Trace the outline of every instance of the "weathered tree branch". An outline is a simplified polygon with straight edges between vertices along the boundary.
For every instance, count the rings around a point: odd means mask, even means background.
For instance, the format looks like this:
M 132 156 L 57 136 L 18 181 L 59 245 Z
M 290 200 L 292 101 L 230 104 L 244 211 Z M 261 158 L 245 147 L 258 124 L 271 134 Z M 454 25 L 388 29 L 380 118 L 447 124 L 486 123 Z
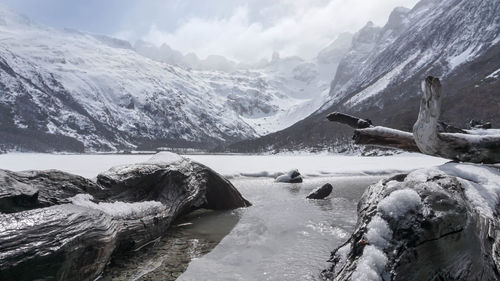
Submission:
M 335 112 L 328 115 L 327 118 L 329 121 L 341 123 L 347 125 L 356 129 L 362 129 L 372 127 L 372 123 L 371 120 L 362 119 L 345 114 L 339 113 L 340 112 Z
M 438 120 L 440 115 L 441 101 L 441 85 L 438 78 L 428 77 L 422 83 L 423 94 L 418 119 L 413 128 L 413 133 L 406 132 L 390 128 L 378 126 L 373 126 L 370 120 L 360 118 L 336 112 L 329 114 L 327 117 L 329 121 L 345 124 L 355 129 L 353 138 L 356 144 L 370 145 L 402 149 L 411 152 L 421 152 L 425 154 L 466 162 L 481 163 L 500 163 L 500 135 L 478 135 L 470 134 L 465 131 L 446 124 Z
M 356 144 L 377 146 L 395 148 L 413 152 L 420 152 L 415 142 L 411 133 L 385 127 L 377 126 L 373 126 L 370 120 L 358 118 L 353 116 L 337 112 L 335 112 L 328 115 L 327 118 L 329 121 L 341 123 L 349 126 L 355 129 L 353 139 Z
M 376 126 L 368 128 L 355 130 L 353 138 L 356 144 L 370 145 L 377 146 L 396 148 L 412 152 L 420 152 L 420 151 L 415 142 L 411 133 L 385 127 Z

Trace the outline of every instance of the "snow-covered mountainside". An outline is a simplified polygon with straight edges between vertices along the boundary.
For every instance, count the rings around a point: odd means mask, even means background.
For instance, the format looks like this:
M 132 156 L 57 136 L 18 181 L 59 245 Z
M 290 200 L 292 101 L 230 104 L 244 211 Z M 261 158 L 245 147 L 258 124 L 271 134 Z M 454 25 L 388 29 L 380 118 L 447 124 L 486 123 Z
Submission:
M 492 122 L 494 126 L 500 126 L 500 77 L 497 72 L 500 67 L 500 2 L 496 0 L 422 0 L 413 9 L 397 8 L 391 14 L 386 25 L 378 27 L 371 22 L 354 35 L 350 49 L 340 62 L 330 90 L 328 101 L 315 113 L 289 128 L 250 142 L 245 142 L 231 146 L 236 150 L 261 150 L 269 147 L 290 149 L 317 146 L 330 146 L 349 139 L 352 131 L 341 126 L 325 122 L 326 114 L 333 111 L 340 111 L 371 119 L 373 123 L 410 131 L 417 117 L 421 82 L 428 74 L 442 79 L 444 95 L 442 119 L 459 127 L 465 127 L 465 123 L 472 119 L 483 119 Z
M 421 2 L 411 10 L 403 8 L 396 8 L 391 14 L 387 23 L 384 27 L 376 27 L 370 23 L 356 34 L 351 51 L 343 59 L 337 75 L 333 81 L 330 93 L 332 99 L 331 103 L 342 105 L 348 108 L 361 107 L 377 104 L 383 107 L 387 95 L 379 96 L 386 88 L 396 87 L 405 82 L 412 79 L 417 74 L 421 72 L 438 74 L 442 79 L 446 79 L 460 66 L 477 58 L 500 41 L 500 3 L 494 0 L 478 1 L 459 1 L 455 0 L 435 1 L 426 0 Z M 397 100 L 406 95 L 416 95 L 411 91 L 394 93 L 392 97 Z
M 342 58 L 350 48 L 353 34 L 343 33 L 327 47 L 320 51 L 317 57 L 311 60 L 306 60 L 299 57 L 280 57 L 279 53 L 274 53 L 271 61 L 263 60 L 254 64 L 237 63 L 222 56 L 213 55 L 201 60 L 193 52 L 185 55 L 165 44 L 158 47 L 145 41 L 137 41 L 134 45 L 134 49 L 140 54 L 153 60 L 179 66 L 200 74 L 206 81 L 215 86 L 218 92 L 228 97 L 230 105 L 237 110 L 247 123 L 251 125 L 259 135 L 265 135 L 286 128 L 307 117 L 327 101 L 331 81 Z M 253 79 L 250 83 L 254 84 L 254 89 L 259 88 L 258 84 L 267 84 L 278 91 L 283 97 L 283 103 L 279 106 L 271 106 L 266 102 L 267 98 L 260 93 L 256 93 L 255 98 L 249 99 L 249 95 L 234 87 L 230 80 L 236 84 L 247 79 Z M 293 97 L 287 101 L 286 97 Z M 226 79 L 220 79 L 221 75 Z M 242 98 L 245 101 L 239 102 Z
M 210 148 L 222 143 L 251 138 L 284 128 L 305 117 L 321 105 L 311 101 L 310 96 L 289 93 L 289 80 L 282 81 L 259 70 L 238 71 L 233 73 L 192 70 L 149 59 L 137 53 L 128 42 L 100 35 L 95 35 L 72 30 L 57 30 L 39 25 L 0 6 L 0 126 L 1 130 L 0 145 L 8 149 L 14 148 L 40 150 L 93 150 L 148 149 L 164 146 Z M 308 69 L 297 68 L 295 79 L 312 79 Z M 303 84 L 308 85 L 312 81 L 306 80 Z

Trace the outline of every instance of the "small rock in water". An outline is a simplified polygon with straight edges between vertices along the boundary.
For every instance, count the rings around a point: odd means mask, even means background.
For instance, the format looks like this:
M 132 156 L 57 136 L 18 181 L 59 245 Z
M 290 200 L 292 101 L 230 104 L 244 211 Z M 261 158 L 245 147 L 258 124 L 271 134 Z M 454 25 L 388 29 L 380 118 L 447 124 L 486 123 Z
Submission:
M 316 189 L 309 194 L 306 198 L 309 199 L 323 199 L 329 196 L 331 193 L 333 189 L 332 185 L 328 183 L 321 187 Z
M 302 183 L 303 179 L 301 175 L 298 171 L 297 169 L 293 170 L 292 170 L 285 174 L 280 176 L 275 179 L 276 182 L 289 183 Z

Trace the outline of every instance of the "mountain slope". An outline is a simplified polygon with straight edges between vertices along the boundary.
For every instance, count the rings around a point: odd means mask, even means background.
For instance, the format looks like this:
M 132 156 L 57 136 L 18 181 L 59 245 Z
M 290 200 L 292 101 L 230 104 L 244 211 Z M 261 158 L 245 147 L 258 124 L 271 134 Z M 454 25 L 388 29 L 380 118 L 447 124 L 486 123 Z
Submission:
M 210 56 L 202 60 L 192 53 L 184 55 L 179 51 L 175 50 L 164 44 L 158 47 L 152 44 L 139 40 L 134 45 L 134 49 L 140 54 L 153 60 L 183 67 L 198 73 L 208 82 L 216 87 L 217 91 L 230 98 L 230 106 L 244 110 L 242 118 L 254 128 L 259 135 L 265 135 L 288 127 L 311 114 L 327 101 L 331 79 L 335 78 L 335 73 L 341 59 L 351 46 L 352 33 L 342 33 L 330 44 L 320 51 L 317 57 L 311 60 L 305 60 L 299 57 L 290 57 L 280 58 L 279 53 L 274 53 L 271 61 L 263 60 L 258 63 L 252 64 L 237 63 L 221 56 Z M 266 98 L 262 96 L 260 102 L 255 99 L 248 102 L 234 104 L 236 100 L 249 95 L 243 94 L 237 89 L 233 90 L 227 80 L 232 80 L 236 83 L 244 76 L 252 76 L 269 85 L 285 96 L 295 98 L 288 101 L 284 100 L 286 108 L 281 108 L 274 114 L 262 113 L 262 104 Z M 257 114 L 252 115 L 247 113 L 257 111 Z M 226 79 L 219 79 L 220 75 Z M 250 108 L 255 106 L 255 110 Z
M 292 123 L 286 123 L 273 127 L 259 119 L 266 118 L 277 119 L 288 114 L 304 107 L 304 116 L 292 116 L 296 122 L 318 108 L 319 104 L 311 108 L 309 98 L 292 97 L 285 92 L 282 82 L 273 80 L 264 73 L 257 71 L 241 71 L 232 74 L 213 71 L 196 71 L 151 60 L 139 55 L 128 42 L 104 36 L 89 34 L 71 30 L 57 30 L 38 25 L 0 6 L 0 131 L 0 148 L 9 149 L 49 150 L 53 149 L 79 151 L 88 150 L 149 149 L 162 146 L 212 148 L 220 144 L 253 138 L 265 133 L 282 129 Z
M 495 0 L 448 0 L 442 1 L 422 0 L 411 10 L 400 8 L 395 9 L 384 27 L 377 27 L 370 23 L 358 32 L 353 40 L 351 49 L 341 61 L 331 86 L 329 100 L 316 112 L 307 118 L 284 130 L 256 140 L 233 145 L 234 150 L 297 149 L 316 146 L 329 147 L 338 142 L 345 143 L 350 134 L 350 130 L 339 125 L 331 124 L 325 121 L 325 115 L 332 111 L 340 111 L 372 119 L 375 123 L 410 131 L 417 116 L 420 94 L 420 83 L 426 75 L 441 77 L 443 84 L 444 95 L 442 119 L 461 127 L 472 118 L 489 120 L 498 125 L 500 121 L 500 83 L 495 71 L 500 68 L 500 2 Z

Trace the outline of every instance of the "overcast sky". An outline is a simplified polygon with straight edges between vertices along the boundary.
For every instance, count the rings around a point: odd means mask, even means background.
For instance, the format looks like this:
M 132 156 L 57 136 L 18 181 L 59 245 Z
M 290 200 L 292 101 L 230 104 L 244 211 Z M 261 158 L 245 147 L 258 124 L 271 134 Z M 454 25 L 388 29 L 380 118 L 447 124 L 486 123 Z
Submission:
M 25 15 L 38 22 L 55 27 L 68 27 L 90 32 L 111 35 L 134 42 L 141 39 L 160 45 L 164 43 L 185 53 L 194 52 L 202 58 L 212 54 L 223 55 L 232 59 L 248 62 L 256 61 L 264 57 L 270 57 L 273 51 L 278 51 L 282 56 L 297 55 L 308 58 L 312 58 L 341 32 L 347 31 L 355 32 L 370 20 L 381 26 L 385 23 L 389 14 L 396 6 L 413 7 L 418 0 L 235 0 L 0 0 L 13 10 Z

